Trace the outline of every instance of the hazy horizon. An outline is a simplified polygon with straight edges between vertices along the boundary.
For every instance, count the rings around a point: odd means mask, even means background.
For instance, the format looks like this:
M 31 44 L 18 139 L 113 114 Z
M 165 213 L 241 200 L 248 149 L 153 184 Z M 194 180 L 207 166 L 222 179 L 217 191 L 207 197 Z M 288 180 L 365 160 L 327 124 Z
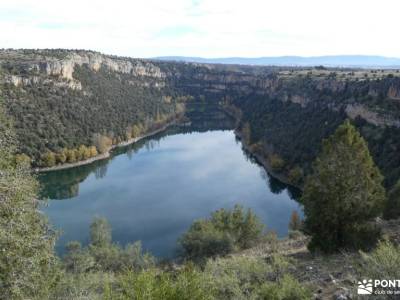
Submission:
M 3 0 L 0 5 L 1 48 L 50 48 L 87 49 L 113 55 L 148 58 L 164 56 L 178 56 L 212 58 L 246 57 L 250 58 L 292 56 L 306 57 L 340 55 L 366 55 L 383 56 L 391 58 L 398 57 L 400 52 L 400 42 L 397 38 L 397 13 L 400 4 L 393 0 L 383 0 L 379 6 L 372 0 L 350 2 L 343 0 L 328 3 L 315 0 L 297 1 L 289 0 L 273 1 L 250 0 L 245 3 L 240 1 L 182 0 L 173 0 L 166 2 L 151 0 L 145 2 L 116 0 L 82 1 L 75 0 L 63 1 Z
M 312 55 L 272 55 L 250 56 L 206 56 L 184 55 L 160 55 L 154 56 L 144 57 L 129 55 L 114 54 L 109 52 L 106 52 L 99 50 L 87 48 L 72 48 L 50 47 L 10 47 L 4 47 L 0 49 L 1 50 L 16 50 L 14 51 L 23 50 L 56 50 L 79 51 L 88 51 L 97 52 L 106 55 L 125 57 L 149 59 L 168 58 L 188 58 L 211 59 L 230 59 L 234 58 L 245 59 L 252 59 L 275 58 L 298 58 L 307 59 L 311 58 L 348 57 L 371 57 L 400 60 L 400 56 L 388 56 L 376 54 L 350 54 Z

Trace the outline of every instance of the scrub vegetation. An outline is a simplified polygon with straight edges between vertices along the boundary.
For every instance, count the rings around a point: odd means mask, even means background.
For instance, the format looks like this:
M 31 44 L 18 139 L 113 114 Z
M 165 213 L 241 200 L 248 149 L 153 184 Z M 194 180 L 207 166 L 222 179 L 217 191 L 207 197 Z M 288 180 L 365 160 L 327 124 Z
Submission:
M 397 278 L 400 253 L 397 219 L 400 215 L 400 131 L 398 126 L 400 79 L 392 74 L 354 70 L 325 70 L 320 67 L 303 70 L 284 68 L 256 68 L 244 66 L 216 66 L 180 63 L 154 62 L 151 67 L 138 69 L 141 75 L 133 75 L 133 71 L 117 72 L 102 65 L 94 71 L 87 64 L 75 65 L 72 79 L 30 68 L 32 60 L 50 56 L 62 61 L 72 54 L 67 51 L 49 50 L 36 57 L 35 51 L 19 51 L 14 59 L 1 60 L 1 76 L 0 151 L 0 299 L 262 299 L 283 300 L 310 299 L 321 289 L 315 278 L 328 274 L 323 280 L 335 285 L 332 273 L 353 276 L 339 282 L 355 284 L 355 276 L 387 278 Z M 65 256 L 57 257 L 54 248 L 57 235 L 39 208 L 38 185 L 30 167 L 47 167 L 84 160 L 106 152 L 114 145 L 157 129 L 183 115 L 188 102 L 215 102 L 236 119 L 237 132 L 246 148 L 264 162 L 272 171 L 303 189 L 301 200 L 304 210 L 304 220 L 294 213 L 290 219 L 290 238 L 278 240 L 275 234 L 266 230 L 254 212 L 238 206 L 213 212 L 209 218 L 195 221 L 178 241 L 182 251 L 176 260 L 160 261 L 142 249 L 139 240 L 124 246 L 112 242 L 112 229 L 106 219 L 95 218 L 90 227 L 90 241 L 86 246 L 74 241 L 68 243 Z M 120 58 L 123 64 L 143 62 Z M 76 50 L 76 55 L 101 55 Z

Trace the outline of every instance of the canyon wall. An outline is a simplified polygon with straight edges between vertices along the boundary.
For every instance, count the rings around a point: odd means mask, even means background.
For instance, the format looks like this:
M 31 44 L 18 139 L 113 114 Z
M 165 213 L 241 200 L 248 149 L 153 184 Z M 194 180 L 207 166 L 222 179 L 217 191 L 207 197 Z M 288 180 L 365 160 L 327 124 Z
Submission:
M 182 111 L 188 101 L 211 101 L 240 111 L 239 131 L 246 122 L 251 129 L 250 142 L 280 155 L 287 165 L 285 172 L 300 166 L 306 173 L 310 167 L 310 163 L 317 153 L 322 139 L 328 135 L 346 118 L 352 119 L 368 142 L 376 160 L 391 182 L 400 176 L 399 166 L 400 138 L 400 79 L 397 73 L 393 74 L 375 73 L 377 71 L 329 69 L 323 71 L 311 68 L 306 69 L 168 62 L 110 56 L 91 51 L 71 50 L 1 50 L 0 55 L 0 97 L 4 100 L 7 110 L 16 120 L 16 129 L 22 145 L 21 151 L 36 159 L 45 151 L 57 151 L 64 147 L 76 147 L 80 144 L 89 145 L 94 134 L 107 135 L 116 140 L 125 140 L 127 130 L 136 124 L 149 124 L 158 120 L 169 118 Z

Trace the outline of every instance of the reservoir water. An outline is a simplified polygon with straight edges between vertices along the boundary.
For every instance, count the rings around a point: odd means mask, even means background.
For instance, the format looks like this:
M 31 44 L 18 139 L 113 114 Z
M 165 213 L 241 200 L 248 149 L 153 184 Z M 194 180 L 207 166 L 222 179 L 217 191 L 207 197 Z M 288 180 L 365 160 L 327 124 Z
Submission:
M 270 176 L 252 159 L 242 149 L 241 142 L 236 139 L 233 130 L 219 130 L 201 131 L 184 128 L 172 128 L 160 134 L 114 152 L 110 159 L 71 169 L 46 173 L 39 178 L 43 188 L 41 196 L 50 200 L 43 209 L 56 229 L 60 230 L 61 234 L 57 246 L 58 253 L 62 254 L 66 241 L 77 240 L 86 245 L 89 238 L 89 226 L 95 216 L 107 217 L 112 227 L 113 241 L 122 245 L 138 240 L 142 240 L 143 248 L 160 257 L 174 257 L 177 249 L 177 240 L 195 219 L 207 217 L 214 211 L 220 208 L 231 208 L 236 204 L 252 208 L 266 225 L 267 229 L 275 231 L 281 237 L 287 235 L 289 218 L 293 210 L 301 211 L 300 205 L 294 200 L 296 191 Z

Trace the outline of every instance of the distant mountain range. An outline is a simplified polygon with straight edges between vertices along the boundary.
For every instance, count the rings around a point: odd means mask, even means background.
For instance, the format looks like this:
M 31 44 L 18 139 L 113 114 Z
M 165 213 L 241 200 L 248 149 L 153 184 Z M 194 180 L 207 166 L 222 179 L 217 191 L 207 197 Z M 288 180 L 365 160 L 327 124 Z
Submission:
M 337 56 L 317 56 L 311 57 L 291 56 L 269 57 L 248 58 L 244 57 L 211 58 L 175 56 L 171 56 L 155 57 L 154 59 L 166 61 L 176 61 L 201 63 L 224 64 L 256 65 L 265 66 L 317 66 L 321 65 L 329 67 L 351 67 L 374 68 L 396 68 L 400 67 L 400 58 L 395 58 L 380 56 L 352 55 L 339 55 Z

